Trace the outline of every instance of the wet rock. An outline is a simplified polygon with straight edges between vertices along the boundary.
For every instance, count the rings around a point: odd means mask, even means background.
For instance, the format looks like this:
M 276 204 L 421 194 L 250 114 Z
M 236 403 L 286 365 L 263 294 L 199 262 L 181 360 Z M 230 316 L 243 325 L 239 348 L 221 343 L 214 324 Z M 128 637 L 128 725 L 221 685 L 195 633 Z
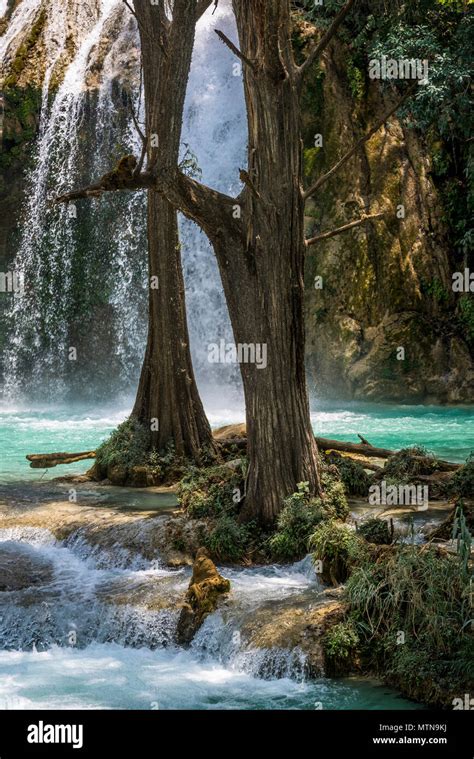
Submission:
M 185 645 L 189 644 L 206 617 L 216 609 L 220 599 L 230 591 L 230 581 L 221 576 L 205 548 L 200 548 L 197 552 L 193 568 L 193 573 L 185 599 L 178 623 L 176 636 L 178 644 Z
M 22 590 L 34 586 L 40 586 L 48 583 L 52 580 L 53 570 L 52 565 L 45 559 L 38 556 L 34 548 L 17 544 L 13 542 L 5 542 L 0 545 L 0 592 Z
M 344 618 L 344 606 L 341 601 L 324 598 L 319 594 L 309 591 L 298 598 L 286 599 L 282 601 L 270 601 L 253 610 L 244 621 L 240 631 L 242 639 L 248 648 L 274 650 L 279 649 L 289 651 L 297 649 L 304 655 L 307 674 L 311 677 L 320 677 L 324 675 L 326 666 L 323 643 L 324 636 L 329 629 Z
M 111 484 L 119 486 L 124 485 L 127 479 L 127 470 L 125 467 L 115 466 L 109 466 L 107 473 L 107 477 Z

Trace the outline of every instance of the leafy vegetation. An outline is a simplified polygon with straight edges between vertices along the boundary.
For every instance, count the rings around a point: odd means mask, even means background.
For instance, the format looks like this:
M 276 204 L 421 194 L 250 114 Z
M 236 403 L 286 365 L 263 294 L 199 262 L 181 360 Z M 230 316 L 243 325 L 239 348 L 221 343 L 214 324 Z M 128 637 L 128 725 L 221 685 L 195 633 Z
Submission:
M 135 417 L 131 416 L 114 430 L 109 439 L 100 446 L 96 453 L 96 460 L 101 469 L 106 470 L 110 467 L 115 466 L 128 469 L 134 466 L 143 465 L 148 455 L 149 441 L 149 432 L 146 427 L 139 422 Z
M 358 533 L 364 537 L 369 543 L 380 545 L 388 544 L 392 543 L 393 536 L 386 520 L 375 518 L 370 518 L 362 522 L 358 527 Z
M 235 516 L 243 488 L 243 475 L 242 468 L 245 462 L 240 462 L 239 467 L 235 469 L 227 465 L 221 465 L 203 469 L 191 467 L 180 482 L 178 488 L 178 499 L 180 504 L 187 512 L 190 518 L 217 517 L 227 513 Z
M 451 495 L 461 496 L 474 498 L 474 453 L 471 453 L 467 460 L 465 465 L 458 470 L 450 480 L 448 487 Z
M 349 574 L 351 564 L 356 561 L 363 546 L 362 542 L 354 531 L 345 525 L 333 520 L 327 520 L 319 524 L 310 539 L 310 547 L 313 551 L 313 561 L 322 561 L 322 570 L 321 574 L 323 581 L 336 585 L 346 580 Z
M 469 620 L 469 583 L 461 567 L 459 559 L 429 545 L 423 547 L 403 546 L 378 548 L 359 563 L 348 580 L 346 590 L 350 613 L 358 632 L 364 656 L 371 667 L 381 672 L 411 696 L 422 700 L 445 705 L 456 691 L 463 693 L 472 671 L 473 638 Z

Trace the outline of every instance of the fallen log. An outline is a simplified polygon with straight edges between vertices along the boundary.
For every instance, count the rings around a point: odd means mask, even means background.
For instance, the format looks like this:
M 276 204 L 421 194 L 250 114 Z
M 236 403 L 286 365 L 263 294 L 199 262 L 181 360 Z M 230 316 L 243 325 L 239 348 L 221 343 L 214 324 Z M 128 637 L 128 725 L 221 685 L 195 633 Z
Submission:
M 388 458 L 395 455 L 397 451 L 382 448 L 378 448 L 368 444 L 344 442 L 319 437 L 315 437 L 318 447 L 325 451 L 332 450 L 348 453 L 361 454 L 366 457 L 383 458 Z M 413 456 L 414 460 L 430 462 L 435 462 L 439 472 L 450 472 L 457 471 L 462 465 L 435 458 L 422 456 Z
M 27 460 L 30 461 L 30 468 L 51 468 L 63 464 L 71 464 L 83 460 L 95 458 L 96 452 L 94 451 L 86 451 L 88 452 L 71 453 L 59 452 L 61 453 L 39 454 L 31 454 L 26 456 Z

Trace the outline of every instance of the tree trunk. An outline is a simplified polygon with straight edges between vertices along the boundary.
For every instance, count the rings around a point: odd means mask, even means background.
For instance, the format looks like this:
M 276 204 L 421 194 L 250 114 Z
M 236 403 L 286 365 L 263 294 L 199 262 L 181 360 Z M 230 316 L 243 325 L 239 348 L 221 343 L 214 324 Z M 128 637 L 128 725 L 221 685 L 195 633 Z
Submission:
M 258 343 L 267 345 L 267 367 L 262 368 L 250 363 L 241 363 L 246 405 L 249 466 L 244 514 L 248 518 L 271 524 L 281 509 L 283 498 L 294 492 L 299 481 L 308 481 L 312 493 L 320 493 L 316 445 L 311 425 L 304 362 L 304 206 L 301 183 L 302 169 L 299 92 L 293 78 L 293 61 L 290 38 L 289 3 L 285 0 L 234 0 L 241 53 L 254 64 L 244 64 L 243 70 L 248 119 L 249 145 L 247 174 L 242 173 L 246 186 L 242 196 L 242 228 L 231 244 L 220 236 L 214 240 L 235 337 L 237 344 Z
M 148 341 L 135 405 L 132 413 L 151 430 L 151 446 L 161 451 L 169 444 L 173 444 L 177 455 L 189 457 L 199 463 L 203 449 L 215 452 L 215 445 L 199 394 L 193 372 L 186 315 L 184 282 L 182 273 L 177 211 L 164 196 L 148 190 L 148 230 L 150 288 Z M 135 0 L 135 8 L 141 36 L 146 115 L 147 150 L 149 163 L 157 165 L 160 170 L 176 167 L 178 163 L 184 101 L 194 40 L 196 0 L 176 0 L 171 21 L 166 16 L 163 2 L 154 6 L 147 0 Z

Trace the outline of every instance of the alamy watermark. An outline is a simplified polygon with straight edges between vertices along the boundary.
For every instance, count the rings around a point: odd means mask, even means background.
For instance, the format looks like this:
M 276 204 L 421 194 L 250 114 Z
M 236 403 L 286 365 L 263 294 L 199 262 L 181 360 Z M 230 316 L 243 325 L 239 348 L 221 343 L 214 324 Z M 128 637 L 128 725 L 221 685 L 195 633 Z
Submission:
M 267 343 L 226 343 L 224 339 L 220 339 L 219 343 L 212 343 L 208 345 L 208 359 L 209 363 L 216 363 L 229 364 L 233 363 L 246 364 L 255 364 L 258 369 L 265 369 L 267 366 Z
M 382 55 L 381 58 L 371 59 L 369 62 L 368 74 L 370 79 L 375 79 L 390 80 L 395 79 L 418 80 L 420 84 L 424 85 L 428 83 L 429 63 L 427 59 L 395 59 Z
M 382 480 L 379 484 L 370 486 L 368 499 L 370 505 L 405 506 L 416 506 L 418 511 L 423 511 L 428 509 L 429 501 L 429 490 L 427 485 L 423 486 L 419 485 L 389 485 L 386 481 Z
M 20 271 L 9 271 L 7 272 L 0 272 L 0 293 L 12 293 L 15 298 L 24 296 L 24 273 Z

